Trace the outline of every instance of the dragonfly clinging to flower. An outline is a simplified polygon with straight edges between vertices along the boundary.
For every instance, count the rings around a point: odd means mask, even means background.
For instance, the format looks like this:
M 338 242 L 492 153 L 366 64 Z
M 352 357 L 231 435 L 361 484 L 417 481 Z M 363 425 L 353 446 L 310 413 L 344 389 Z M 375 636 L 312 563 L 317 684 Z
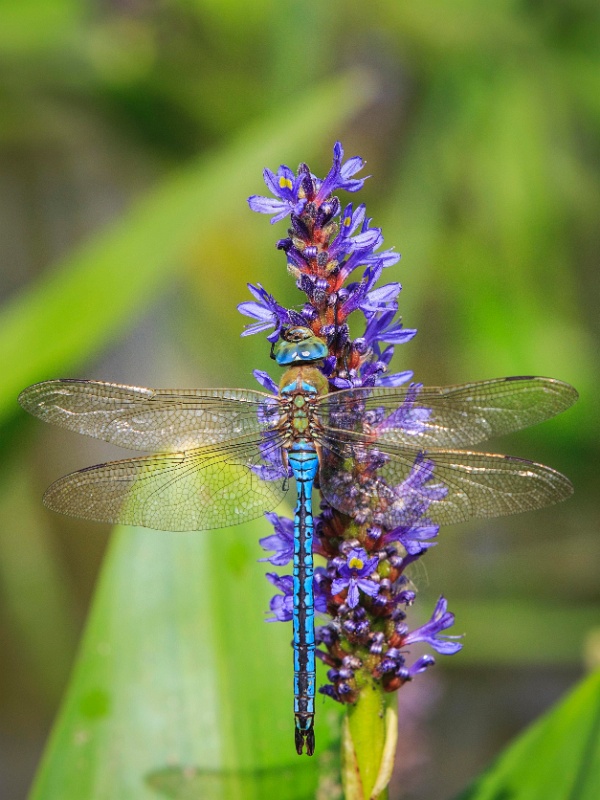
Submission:
M 518 458 L 469 450 L 483 440 L 541 422 L 568 408 L 578 397 L 572 386 L 549 378 L 515 377 L 441 388 L 364 386 L 328 393 L 328 382 L 320 368 L 328 346 L 307 327 L 292 326 L 282 331 L 272 354 L 285 369 L 277 394 L 241 389 L 159 390 L 86 380 L 51 380 L 25 388 L 18 400 L 25 409 L 41 419 L 149 455 L 93 466 L 60 478 L 47 491 L 43 500 L 50 509 L 88 519 L 174 531 L 198 531 L 225 527 L 254 519 L 276 508 L 288 490 L 290 476 L 295 478 L 297 494 L 294 528 L 294 638 L 296 749 L 314 753 L 315 639 L 313 585 L 313 518 L 311 500 L 314 482 L 330 505 L 359 524 L 369 523 L 391 529 L 424 515 L 435 524 L 449 524 L 475 517 L 493 517 L 536 509 L 564 499 L 573 492 L 568 478 L 548 467 Z

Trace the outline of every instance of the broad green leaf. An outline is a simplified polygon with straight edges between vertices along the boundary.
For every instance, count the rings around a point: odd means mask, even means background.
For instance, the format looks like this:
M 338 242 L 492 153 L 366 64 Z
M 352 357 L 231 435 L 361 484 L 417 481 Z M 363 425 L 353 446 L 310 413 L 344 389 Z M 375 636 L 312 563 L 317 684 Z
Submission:
M 171 534 L 130 527 L 117 530 L 106 558 L 79 655 L 65 699 L 31 795 L 32 800 L 98 798 L 213 798 L 313 797 L 323 764 L 327 770 L 332 710 L 330 701 L 317 701 L 318 753 L 313 759 L 297 757 L 293 742 L 291 626 L 264 623 L 270 589 L 256 560 L 259 555 L 257 540 L 265 531 L 262 521 L 236 528 L 205 533 Z
M 363 73 L 352 72 L 333 80 L 290 103 L 284 114 L 274 113 L 240 133 L 236 140 L 217 154 L 203 155 L 143 197 L 116 223 L 45 274 L 35 285 L 8 305 L 0 318 L 0 350 L 3 354 L 3 379 L 0 388 L 0 417 L 16 409 L 15 396 L 27 384 L 75 369 L 86 357 L 120 337 L 137 320 L 144 309 L 166 288 L 197 242 L 210 232 L 212 226 L 246 203 L 246 197 L 256 191 L 257 179 L 266 163 L 281 159 L 304 143 L 306 158 L 311 154 L 310 142 L 330 144 L 343 122 L 368 101 L 372 86 Z
M 590 676 L 556 707 L 546 714 L 515 741 L 479 779 L 455 800 L 499 800 L 504 797 L 513 800 L 595 800 L 600 796 L 600 671 Z

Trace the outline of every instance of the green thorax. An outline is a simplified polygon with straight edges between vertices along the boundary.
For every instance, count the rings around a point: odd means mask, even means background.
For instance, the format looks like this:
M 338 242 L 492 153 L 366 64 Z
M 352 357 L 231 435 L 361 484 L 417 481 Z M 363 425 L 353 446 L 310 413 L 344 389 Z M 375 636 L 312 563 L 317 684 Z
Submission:
M 280 382 L 280 397 L 291 400 L 290 421 L 295 436 L 305 438 L 310 438 L 311 415 L 311 399 L 324 394 L 328 393 L 328 381 L 317 368 L 307 365 L 294 365 L 286 370 Z

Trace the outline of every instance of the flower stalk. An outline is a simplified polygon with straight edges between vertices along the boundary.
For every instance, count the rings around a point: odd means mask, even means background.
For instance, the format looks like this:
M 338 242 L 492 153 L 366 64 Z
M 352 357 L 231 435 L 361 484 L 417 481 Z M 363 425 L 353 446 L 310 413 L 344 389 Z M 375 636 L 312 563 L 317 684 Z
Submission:
M 342 779 L 345 800 L 363 800 L 367 798 L 375 800 L 386 800 L 387 796 L 386 788 L 391 777 L 398 738 L 398 715 L 396 695 L 385 691 L 380 683 L 367 678 L 359 693 L 356 703 L 349 706 L 342 733 Z

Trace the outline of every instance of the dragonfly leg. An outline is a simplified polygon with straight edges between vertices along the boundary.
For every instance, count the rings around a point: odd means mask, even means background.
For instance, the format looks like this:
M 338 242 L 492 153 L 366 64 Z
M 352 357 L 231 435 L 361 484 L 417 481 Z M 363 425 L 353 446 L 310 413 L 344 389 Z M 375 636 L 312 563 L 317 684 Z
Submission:
M 323 450 L 321 444 L 314 442 L 315 452 L 317 453 L 318 461 L 319 465 L 323 463 Z M 314 482 L 314 488 L 320 491 L 320 468 L 318 468 L 315 475 Z

